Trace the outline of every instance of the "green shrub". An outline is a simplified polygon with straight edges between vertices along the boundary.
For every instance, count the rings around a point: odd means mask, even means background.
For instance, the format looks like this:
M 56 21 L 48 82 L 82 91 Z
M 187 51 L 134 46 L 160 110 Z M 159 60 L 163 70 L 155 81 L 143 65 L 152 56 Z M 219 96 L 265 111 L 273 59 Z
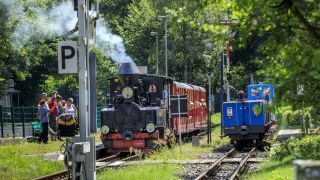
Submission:
M 316 160 L 320 160 L 320 136 L 308 136 L 301 139 L 291 138 L 284 142 L 279 146 L 274 149 L 274 153 L 272 154 L 272 158 L 279 160 L 281 160 L 289 155 L 291 155 L 296 158 L 307 159 Z
M 277 114 L 277 123 L 279 128 L 282 129 L 297 129 L 295 128 L 302 129 L 303 127 L 303 119 L 304 117 L 306 127 L 309 128 L 310 126 L 317 127 L 315 124 L 313 119 L 314 119 L 311 113 L 311 108 L 305 108 L 304 111 L 300 110 L 296 110 L 294 111 L 290 109 L 292 108 L 279 108 Z

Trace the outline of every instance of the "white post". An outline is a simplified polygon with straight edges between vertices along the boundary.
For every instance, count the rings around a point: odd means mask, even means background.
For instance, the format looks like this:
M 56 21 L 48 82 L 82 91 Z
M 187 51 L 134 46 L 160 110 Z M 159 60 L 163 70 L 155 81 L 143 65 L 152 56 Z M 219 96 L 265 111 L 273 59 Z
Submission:
M 80 173 L 76 172 L 76 164 L 73 164 L 73 171 L 72 178 L 77 180 L 80 175 L 80 180 L 96 180 L 95 157 L 95 144 L 94 137 L 89 137 L 89 103 L 88 103 L 90 99 L 89 95 L 88 72 L 88 58 L 89 54 L 88 41 L 89 10 L 89 0 L 78 0 L 78 16 L 79 38 L 78 42 L 79 60 L 79 115 L 80 135 L 79 139 L 75 138 L 79 142 L 90 142 L 90 152 L 85 154 L 85 161 L 80 163 Z
M 179 129 L 179 141 L 180 155 L 180 159 L 181 161 L 182 151 L 182 139 L 181 135 L 182 131 L 181 126 L 181 117 L 180 112 L 181 114 L 180 107 L 180 95 L 178 95 L 178 119 L 179 123 L 178 121 Z
M 79 37 L 79 110 L 80 132 L 80 140 L 81 142 L 85 142 L 88 135 L 87 123 L 88 111 L 88 107 L 87 109 L 88 104 L 87 99 L 88 101 L 87 76 L 88 78 L 87 65 L 87 41 L 88 41 L 86 37 L 87 32 L 86 21 L 86 15 L 87 9 L 86 4 L 86 0 L 78 0 L 78 15 Z

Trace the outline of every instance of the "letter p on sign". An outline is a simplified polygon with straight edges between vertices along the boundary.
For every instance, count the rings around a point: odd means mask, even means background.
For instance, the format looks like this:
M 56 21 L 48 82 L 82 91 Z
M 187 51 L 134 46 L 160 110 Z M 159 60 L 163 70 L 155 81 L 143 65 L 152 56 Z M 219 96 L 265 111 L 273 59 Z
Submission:
M 61 74 L 67 74 L 78 73 L 78 67 L 77 58 L 78 60 L 77 53 L 77 42 L 75 41 L 62 41 L 58 42 L 58 73 Z

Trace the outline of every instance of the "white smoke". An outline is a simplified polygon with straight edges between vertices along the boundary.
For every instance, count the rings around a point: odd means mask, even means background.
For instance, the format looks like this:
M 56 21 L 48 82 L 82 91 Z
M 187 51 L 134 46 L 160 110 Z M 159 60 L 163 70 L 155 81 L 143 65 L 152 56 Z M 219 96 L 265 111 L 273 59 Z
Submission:
M 103 20 L 99 20 L 97 23 L 96 32 L 96 44 L 98 49 L 103 52 L 109 55 L 111 59 L 118 63 L 133 62 L 132 58 L 127 55 L 123 41 L 123 40 L 120 36 L 112 34 L 109 28 L 106 28 L 109 26 Z
M 0 2 L 6 6 L 9 11 L 11 17 L 17 20 L 18 24 L 15 26 L 15 30 L 13 34 L 12 40 L 12 44 L 18 49 L 19 49 L 26 44 L 31 41 L 35 40 L 35 38 L 41 36 L 45 37 L 60 36 L 64 35 L 73 29 L 74 29 L 77 23 L 77 13 L 74 9 L 72 1 L 61 3 L 54 7 L 49 10 L 44 10 L 36 6 L 35 0 L 28 0 L 24 2 L 27 6 L 23 6 L 22 0 L 0 0 Z M 132 62 L 132 59 L 126 54 L 124 45 L 123 40 L 120 36 L 112 34 L 108 28 L 107 23 L 101 20 L 97 23 L 96 36 L 96 47 L 103 53 L 108 56 L 113 60 L 118 63 L 128 62 Z M 30 12 L 33 14 L 30 18 Z M 24 8 L 28 6 L 29 9 Z

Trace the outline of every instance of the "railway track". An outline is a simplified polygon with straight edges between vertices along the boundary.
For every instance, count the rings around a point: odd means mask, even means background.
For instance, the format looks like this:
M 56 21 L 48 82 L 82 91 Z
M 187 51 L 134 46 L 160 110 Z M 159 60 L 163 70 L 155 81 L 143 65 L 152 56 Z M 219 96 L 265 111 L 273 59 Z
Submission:
M 234 148 L 233 148 L 223 155 L 216 161 L 205 171 L 196 178 L 196 180 L 211 179 L 226 179 L 233 180 L 237 178 L 241 173 L 245 167 L 249 158 L 255 153 L 256 149 L 256 147 L 252 147 L 249 151 L 243 152 L 239 152 Z M 226 159 L 231 157 L 240 157 L 243 159 L 238 163 L 221 163 Z
M 120 161 L 127 161 L 137 159 L 141 157 L 138 155 L 134 155 L 127 157 L 121 159 L 119 154 L 115 155 L 113 155 L 103 158 L 97 160 L 96 162 L 107 162 L 107 163 L 103 165 L 96 168 L 96 171 L 99 172 L 104 169 L 108 167 L 108 165 L 114 162 L 119 160 Z M 65 171 L 62 171 L 51 174 L 36 178 L 33 180 L 67 180 L 71 179 L 71 175 L 69 171 L 67 170 L 63 170 Z

